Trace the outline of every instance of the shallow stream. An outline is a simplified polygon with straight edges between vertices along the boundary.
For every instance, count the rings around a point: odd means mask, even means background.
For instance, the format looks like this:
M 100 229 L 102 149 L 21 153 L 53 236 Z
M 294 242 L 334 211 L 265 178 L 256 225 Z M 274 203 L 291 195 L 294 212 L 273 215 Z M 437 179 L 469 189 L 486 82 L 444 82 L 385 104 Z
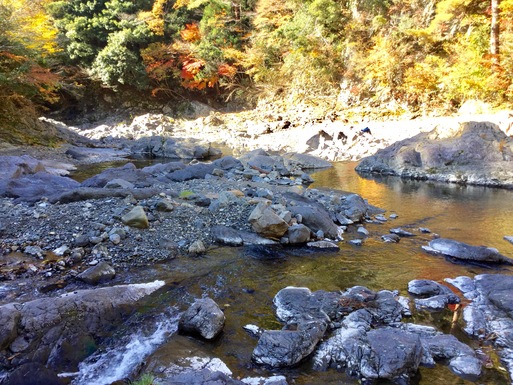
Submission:
M 101 353 L 92 357 L 90 365 L 83 365 L 81 379 L 75 379 L 74 384 L 100 384 L 113 382 L 112 372 L 117 369 L 120 378 L 128 376 L 136 367 L 143 372 L 165 372 L 187 357 L 218 357 L 229 367 L 234 377 L 269 376 L 273 373 L 251 363 L 251 354 L 257 342 L 242 329 L 244 325 L 251 324 L 270 329 L 282 328 L 273 315 L 272 299 L 279 290 L 287 286 L 303 286 L 313 290 L 342 290 L 355 285 L 362 285 L 374 290 L 396 289 L 406 296 L 407 283 L 413 279 L 430 279 L 442 282 L 444 278 L 487 273 L 513 274 L 513 268 L 490 269 L 485 267 L 457 264 L 442 258 L 426 254 L 421 249 L 431 238 L 432 234 L 421 234 L 417 228 L 423 227 L 443 236 L 475 245 L 484 245 L 497 248 L 504 255 L 513 257 L 513 246 L 502 238 L 506 235 L 513 235 L 513 191 L 487 188 L 401 180 L 393 177 L 363 178 L 354 172 L 355 163 L 339 163 L 333 168 L 313 174 L 315 182 L 310 188 L 333 188 L 359 193 L 372 204 L 387 210 L 386 217 L 395 212 L 399 217 L 382 224 L 365 224 L 370 233 L 362 246 L 353 246 L 345 242 L 340 243 L 341 250 L 337 252 L 310 254 L 297 250 L 268 259 L 255 258 L 256 254 L 249 248 L 217 248 L 200 258 L 183 258 L 129 272 L 134 283 L 162 279 L 168 284 L 149 300 L 141 313 L 134 315 L 120 334 L 107 341 Z M 176 334 L 177 311 L 176 304 L 192 303 L 194 298 L 209 295 L 223 308 L 227 321 L 222 335 L 213 342 L 204 342 Z M 335 371 L 315 372 L 308 361 L 293 369 L 273 371 L 287 376 L 289 384 L 359 384 L 357 380 Z M 453 333 L 462 340 L 475 346 L 475 342 L 467 340 L 461 331 L 462 321 L 452 325 L 453 312 L 415 314 L 411 321 L 436 326 L 446 333 Z M 433 368 L 422 368 L 412 383 L 424 385 L 445 384 L 473 384 L 452 374 L 443 364 Z M 510 383 L 497 361 L 495 367 L 487 370 L 478 383 L 497 385 Z M 380 237 L 394 227 L 401 227 L 419 235 L 409 238 L 403 238 L 399 244 L 384 244 Z M 361 237 L 353 227 L 344 236 L 345 240 Z M 105 364 L 93 365 L 106 357 Z M 135 359 L 126 360 L 127 354 Z

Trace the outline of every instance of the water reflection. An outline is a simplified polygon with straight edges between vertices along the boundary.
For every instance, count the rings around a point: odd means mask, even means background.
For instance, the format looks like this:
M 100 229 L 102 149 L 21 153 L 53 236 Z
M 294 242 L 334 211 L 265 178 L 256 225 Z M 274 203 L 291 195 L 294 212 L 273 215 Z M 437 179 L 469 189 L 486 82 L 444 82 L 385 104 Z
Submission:
M 513 206 L 513 191 L 509 190 L 475 186 L 463 186 L 454 184 L 407 180 L 390 176 L 361 176 L 354 172 L 355 162 L 338 163 L 331 169 L 312 174 L 315 182 L 311 187 L 330 187 L 355 192 L 361 195 L 371 203 L 399 215 L 396 225 L 422 225 L 443 236 L 476 245 L 484 245 L 498 248 L 504 255 L 513 256 L 513 247 L 502 238 L 513 233 L 513 221 L 511 221 L 511 210 Z

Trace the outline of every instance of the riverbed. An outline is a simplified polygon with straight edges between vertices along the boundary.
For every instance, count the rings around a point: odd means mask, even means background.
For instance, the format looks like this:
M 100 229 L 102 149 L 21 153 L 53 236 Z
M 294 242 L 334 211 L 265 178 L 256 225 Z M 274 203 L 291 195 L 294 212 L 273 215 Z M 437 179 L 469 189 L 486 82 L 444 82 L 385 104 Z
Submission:
M 413 279 L 430 279 L 438 281 L 463 275 L 472 277 L 484 273 L 513 274 L 513 268 L 487 268 L 483 266 L 461 264 L 423 252 L 421 248 L 436 234 L 471 244 L 494 247 L 507 257 L 513 257 L 513 246 L 502 237 L 513 234 L 513 224 L 510 211 L 513 203 L 513 191 L 498 189 L 406 180 L 394 177 L 362 177 L 354 172 L 355 163 L 336 163 L 333 168 L 312 174 L 315 182 L 310 188 L 333 188 L 358 193 L 371 203 L 386 210 L 387 222 L 364 224 L 370 234 L 366 237 L 356 232 L 356 227 L 349 227 L 338 252 L 308 253 L 301 249 L 279 250 L 264 257 L 253 248 L 213 248 L 204 257 L 183 258 L 132 270 L 128 276 L 135 282 L 163 279 L 167 286 L 150 299 L 142 311 L 132 317 L 122 331 L 106 343 L 101 352 L 92 357 L 90 365 L 82 365 L 82 377 L 75 379 L 74 384 L 107 383 L 130 375 L 136 366 L 141 372 L 164 373 L 187 357 L 220 358 L 236 377 L 282 375 L 286 376 L 289 384 L 359 384 L 357 380 L 337 371 L 314 372 L 309 361 L 293 369 L 269 371 L 252 363 L 251 354 L 258 341 L 243 331 L 243 325 L 252 324 L 268 329 L 279 329 L 282 325 L 276 321 L 271 300 L 279 290 L 287 286 L 301 286 L 316 290 L 342 290 L 355 285 L 363 285 L 373 290 L 390 289 L 407 296 L 407 283 Z M 180 304 L 191 303 L 196 298 L 207 295 L 214 299 L 224 310 L 227 321 L 222 335 L 213 342 L 205 342 L 177 334 L 175 327 Z M 416 313 L 410 321 L 438 327 L 442 332 L 454 334 L 463 341 L 488 353 L 495 364 L 493 368 L 486 369 L 478 384 L 506 385 L 510 382 L 492 351 L 464 337 L 461 317 L 453 324 L 453 312 Z M 422 368 L 412 384 L 474 384 L 454 375 L 443 364 L 433 368 Z M 411 231 L 416 236 L 402 239 L 398 244 L 385 244 L 380 237 L 396 226 Z M 363 244 L 357 247 L 346 242 L 355 238 L 363 238 Z M 102 365 L 93 365 L 104 358 L 108 357 Z M 430 233 L 419 232 L 419 228 L 429 229 Z M 119 378 L 109 377 L 115 370 Z M 396 219 L 389 219 L 392 213 L 398 214 Z

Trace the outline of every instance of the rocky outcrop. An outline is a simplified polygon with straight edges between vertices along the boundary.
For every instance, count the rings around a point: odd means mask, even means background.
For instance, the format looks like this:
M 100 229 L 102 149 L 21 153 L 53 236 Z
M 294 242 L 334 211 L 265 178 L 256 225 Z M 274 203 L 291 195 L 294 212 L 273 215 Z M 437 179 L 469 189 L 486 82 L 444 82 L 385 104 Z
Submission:
M 325 370 L 331 367 L 342 369 L 364 381 L 387 380 L 399 383 L 409 383 L 410 378 L 415 375 L 420 365 L 434 365 L 435 361 L 444 360 L 453 372 L 466 378 L 477 378 L 481 372 L 481 363 L 472 348 L 457 340 L 454 336 L 441 333 L 432 327 L 400 322 L 403 316 L 411 315 L 408 305 L 408 299 L 388 290 L 376 292 L 361 286 L 355 286 L 343 292 L 311 292 L 308 288 L 287 287 L 278 292 L 273 301 L 278 319 L 285 324 L 282 330 L 263 330 L 251 324 L 245 328 L 260 339 L 253 353 L 253 360 L 257 363 L 273 367 L 293 366 L 313 354 L 314 369 Z M 420 295 L 444 294 L 454 303 L 460 301 L 449 288 L 433 281 L 420 280 L 409 283 L 410 292 Z
M 89 290 L 79 290 L 56 297 L 38 299 L 24 303 L 17 303 L 0 306 L 0 345 L 3 355 L 14 358 L 10 361 L 2 360 L 3 364 L 9 362 L 9 367 L 17 367 L 28 362 L 35 363 L 45 368 L 44 372 L 76 371 L 78 363 L 88 356 L 99 340 L 103 338 L 137 306 L 137 301 L 161 288 L 165 284 L 161 280 L 145 284 L 122 285 Z M 18 382 L 25 385 L 31 382 L 25 382 Z
M 412 138 L 403 140 L 377 152 L 375 155 L 362 159 L 356 170 L 363 173 L 375 173 L 389 175 L 396 175 L 407 178 L 436 180 L 456 183 L 495 186 L 513 188 L 513 140 L 509 137 L 494 124 L 487 122 L 467 122 L 462 124 L 455 131 L 440 127 L 428 133 L 422 133 Z
M 460 261 L 490 264 L 506 264 L 511 265 L 513 264 L 513 260 L 499 253 L 498 249 L 482 246 L 474 246 L 450 239 L 439 238 L 429 242 L 428 246 L 421 247 L 426 251 L 433 254 L 443 255 Z
M 446 280 L 463 292 L 464 296 L 472 302 L 463 309 L 463 316 L 465 323 L 464 331 L 469 335 L 482 341 L 490 340 L 497 350 L 502 362 L 506 365 L 511 380 L 513 373 L 513 276 L 498 274 L 477 275 L 474 279 L 467 277 L 459 277 Z

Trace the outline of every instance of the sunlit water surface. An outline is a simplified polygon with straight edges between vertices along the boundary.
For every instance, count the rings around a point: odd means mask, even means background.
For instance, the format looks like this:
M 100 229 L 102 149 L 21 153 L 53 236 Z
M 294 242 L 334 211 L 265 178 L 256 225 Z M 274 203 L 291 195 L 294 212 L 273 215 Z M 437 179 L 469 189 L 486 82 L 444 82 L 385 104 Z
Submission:
M 506 256 L 513 257 L 513 246 L 502 238 L 506 235 L 513 235 L 513 191 L 495 189 L 403 180 L 391 177 L 377 178 L 362 178 L 354 172 L 355 163 L 341 163 L 330 169 L 313 174 L 316 181 L 310 188 L 332 188 L 359 193 L 372 204 L 387 210 L 386 217 L 395 212 L 399 218 L 380 224 L 366 224 L 370 234 L 360 247 L 341 242 L 339 252 L 309 254 L 296 249 L 276 259 L 257 259 L 252 251 L 242 248 L 215 248 L 202 258 L 181 258 L 129 273 L 134 283 L 163 278 L 168 285 L 144 306 L 142 322 L 150 324 L 154 318 L 162 322 L 161 314 L 168 312 L 177 304 L 190 303 L 196 298 L 209 295 L 224 309 L 227 321 L 222 335 L 211 343 L 170 333 L 158 347 L 154 345 L 142 356 L 140 370 L 151 372 L 162 372 L 187 357 L 217 357 L 226 363 L 236 377 L 282 374 L 288 377 L 289 384 L 358 384 L 358 381 L 334 370 L 321 373 L 312 370 L 309 361 L 293 369 L 269 371 L 252 363 L 251 354 L 257 342 L 241 328 L 248 323 L 271 329 L 282 328 L 273 313 L 272 299 L 279 290 L 287 286 L 301 286 L 316 290 L 342 290 L 355 285 L 364 285 L 374 290 L 397 289 L 405 296 L 408 282 L 413 279 L 431 279 L 439 281 L 463 275 L 472 276 L 483 273 L 513 274 L 513 270 L 509 268 L 488 269 L 484 267 L 456 264 L 443 258 L 426 254 L 420 248 L 431 240 L 431 235 L 418 232 L 418 227 L 424 227 L 441 236 L 473 244 L 495 247 Z M 452 313 L 447 311 L 439 313 L 422 313 L 409 320 L 435 326 L 475 346 L 475 342 L 467 340 L 461 330 L 462 323 L 451 324 Z M 434 368 L 422 368 L 412 383 L 425 385 L 444 384 L 473 384 L 454 375 L 442 364 Z M 384 244 L 380 237 L 394 227 L 401 227 L 418 235 L 411 238 L 403 238 L 399 244 Z M 495 369 L 488 369 L 477 384 L 509 384 L 506 375 L 497 362 Z M 85 378 L 102 378 L 102 371 L 113 372 L 108 366 L 101 369 L 88 367 L 100 372 Z M 346 241 L 360 236 L 351 226 L 345 236 Z M 133 345 L 133 338 L 118 338 L 108 342 L 115 347 L 117 341 L 129 340 Z M 120 354 L 127 354 L 125 345 L 118 348 Z M 163 327 L 154 325 L 155 332 L 161 332 Z M 119 366 L 122 360 L 112 359 L 113 364 Z M 176 317 L 169 317 L 169 322 L 176 323 Z

